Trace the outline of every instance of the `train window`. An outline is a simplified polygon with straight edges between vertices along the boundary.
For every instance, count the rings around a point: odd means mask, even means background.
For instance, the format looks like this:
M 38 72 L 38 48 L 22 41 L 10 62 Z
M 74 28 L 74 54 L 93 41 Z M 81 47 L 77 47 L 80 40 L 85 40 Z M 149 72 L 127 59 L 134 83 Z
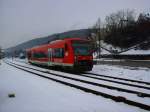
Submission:
M 62 48 L 55 48 L 57 49 L 53 49 L 53 54 L 52 52 L 53 56 L 53 57 L 58 58 L 63 58 L 64 56 L 64 49 Z
M 80 41 L 74 41 L 72 44 L 74 51 L 75 55 L 85 55 L 83 56 L 88 55 L 92 55 L 91 51 L 92 47 L 90 42 Z
M 47 54 L 43 52 L 34 52 L 33 55 L 34 58 L 46 58 L 47 56 Z

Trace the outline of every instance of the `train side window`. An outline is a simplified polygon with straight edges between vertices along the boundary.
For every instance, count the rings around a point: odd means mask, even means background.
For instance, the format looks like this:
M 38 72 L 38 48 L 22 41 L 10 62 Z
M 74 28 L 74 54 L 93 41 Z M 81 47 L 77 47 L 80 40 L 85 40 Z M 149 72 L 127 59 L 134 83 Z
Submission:
M 33 52 L 33 58 L 38 58 L 38 54 L 35 52 Z
M 61 51 L 60 52 L 63 59 L 64 56 L 64 48 L 61 48 Z
M 53 49 L 53 57 L 56 58 L 63 58 L 64 56 L 64 49 L 62 48 L 55 48 L 57 49 Z
M 34 52 L 33 55 L 34 58 L 46 58 L 47 56 L 47 54 L 43 52 Z

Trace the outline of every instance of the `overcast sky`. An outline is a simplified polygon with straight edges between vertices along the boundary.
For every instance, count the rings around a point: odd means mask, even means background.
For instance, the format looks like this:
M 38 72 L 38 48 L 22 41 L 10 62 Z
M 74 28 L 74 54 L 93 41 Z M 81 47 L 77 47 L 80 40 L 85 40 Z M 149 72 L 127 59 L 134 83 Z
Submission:
M 104 20 L 105 16 L 122 9 L 134 9 L 136 13 L 143 12 L 150 12 L 150 0 L 0 0 L 0 44 L 3 48 L 7 48 L 21 43 L 32 39 L 41 37 L 70 30 L 78 29 L 83 28 L 87 28 L 93 25 L 99 17 L 103 20 Z

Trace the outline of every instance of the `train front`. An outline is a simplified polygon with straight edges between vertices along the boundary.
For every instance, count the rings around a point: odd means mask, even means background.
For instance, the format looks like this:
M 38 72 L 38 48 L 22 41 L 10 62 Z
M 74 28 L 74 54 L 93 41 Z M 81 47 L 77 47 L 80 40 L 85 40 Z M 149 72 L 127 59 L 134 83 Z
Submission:
M 93 61 L 92 50 L 93 52 L 92 47 L 93 49 L 91 42 L 86 40 L 75 40 L 73 41 L 72 42 L 72 46 L 74 54 L 74 68 L 81 71 L 91 71 L 93 67 Z

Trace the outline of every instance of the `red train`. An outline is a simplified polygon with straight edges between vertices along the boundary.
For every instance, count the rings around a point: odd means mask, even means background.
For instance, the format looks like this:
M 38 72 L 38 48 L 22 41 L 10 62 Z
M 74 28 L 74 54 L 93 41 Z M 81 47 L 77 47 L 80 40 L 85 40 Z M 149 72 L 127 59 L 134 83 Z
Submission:
M 89 40 L 78 38 L 68 38 L 66 39 L 53 41 L 48 44 L 39 46 L 29 49 L 27 49 L 27 52 L 28 62 L 34 64 L 42 65 L 52 67 L 56 67 L 56 68 L 60 67 L 66 69 L 76 70 L 81 71 L 91 71 L 93 67 L 93 63 L 92 48 L 91 42 Z

